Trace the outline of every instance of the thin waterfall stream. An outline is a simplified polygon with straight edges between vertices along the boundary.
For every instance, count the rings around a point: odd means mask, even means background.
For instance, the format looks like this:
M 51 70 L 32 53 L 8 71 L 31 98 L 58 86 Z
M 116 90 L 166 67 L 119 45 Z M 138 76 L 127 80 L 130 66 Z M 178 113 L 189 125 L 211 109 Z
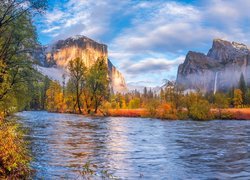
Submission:
M 218 77 L 218 73 L 217 71 L 215 75 L 214 88 L 214 95 L 216 93 L 217 89 L 217 83 Z

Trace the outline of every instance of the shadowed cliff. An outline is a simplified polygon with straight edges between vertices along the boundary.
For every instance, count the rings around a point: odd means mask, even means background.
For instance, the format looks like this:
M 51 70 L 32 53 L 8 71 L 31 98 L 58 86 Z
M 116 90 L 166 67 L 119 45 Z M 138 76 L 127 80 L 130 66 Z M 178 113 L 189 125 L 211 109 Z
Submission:
M 246 45 L 240 43 L 232 42 L 227 41 L 219 39 L 215 39 L 212 46 L 207 55 L 202 53 L 194 52 L 189 51 L 183 64 L 179 65 L 177 77 L 177 85 L 182 86 L 186 89 L 193 90 L 200 90 L 203 92 L 215 92 L 219 90 L 225 91 L 233 87 L 237 87 L 238 85 L 241 73 L 243 74 L 245 79 L 248 85 L 250 82 L 250 76 L 249 72 L 250 68 L 249 64 L 250 60 L 250 51 Z

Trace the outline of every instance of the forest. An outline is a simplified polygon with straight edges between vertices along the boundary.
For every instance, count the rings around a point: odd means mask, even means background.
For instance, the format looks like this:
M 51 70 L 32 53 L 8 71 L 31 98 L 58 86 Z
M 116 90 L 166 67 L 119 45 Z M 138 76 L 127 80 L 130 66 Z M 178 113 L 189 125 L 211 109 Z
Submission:
M 0 113 L 0 178 L 5 178 L 10 177 L 11 179 L 22 178 L 31 175 L 32 171 L 29 167 L 29 163 L 31 159 L 23 135 L 23 130 L 17 123 L 8 121 L 8 116 L 20 111 L 41 110 L 46 110 L 50 112 L 70 113 L 74 113 L 92 116 L 115 116 L 144 117 L 175 120 L 180 119 L 206 120 L 215 119 L 230 119 L 234 116 L 228 112 L 223 110 L 227 108 L 236 108 L 249 107 L 250 103 L 250 89 L 247 85 L 242 74 L 238 86 L 233 88 L 227 92 L 223 91 L 214 93 L 203 93 L 197 89 L 197 92 L 185 92 L 183 87 L 176 86 L 174 82 L 166 81 L 160 90 L 156 92 L 149 88 L 144 88 L 143 93 L 136 90 L 125 93 L 116 93 L 111 90 L 106 61 L 108 60 L 103 57 L 99 57 L 91 67 L 88 69 L 80 58 L 71 59 L 68 68 L 70 79 L 66 82 L 65 78 L 62 84 L 52 80 L 38 72 L 34 67 L 34 62 L 30 55 L 34 46 L 38 43 L 36 29 L 33 23 L 32 17 L 45 11 L 47 7 L 47 1 L 43 0 L 8 0 L 0 2 Z
M 8 121 L 8 118 L 4 119 L 7 116 L 15 112 L 33 108 L 32 101 L 34 100 L 35 88 L 44 78 L 33 68 L 33 64 L 29 54 L 36 43 L 38 43 L 37 38 L 36 30 L 33 24 L 32 16 L 44 12 L 47 7 L 47 1 L 35 0 L 8 0 L 0 2 L 0 179 L 20 179 L 30 176 L 32 172 L 29 166 L 29 163 L 31 159 L 24 136 L 24 132 L 17 122 Z
M 250 103 L 250 91 L 245 82 L 243 74 L 241 76 L 238 86 L 227 92 L 205 93 L 205 94 L 198 90 L 197 91 L 185 92 L 183 88 L 176 86 L 174 82 L 167 81 L 161 89 L 157 93 L 150 88 L 144 88 L 143 93 L 136 90 L 126 93 L 113 93 L 108 86 L 107 71 L 103 65 L 103 72 L 99 60 L 87 73 L 83 72 L 77 72 L 77 70 L 79 59 L 71 61 L 70 66 L 71 78 L 67 84 L 62 86 L 57 82 L 51 81 L 47 87 L 47 90 L 41 91 L 45 88 L 43 88 L 36 92 L 41 92 L 40 97 L 43 97 L 42 92 L 46 92 L 45 100 L 37 97 L 36 100 L 42 99 L 39 101 L 33 102 L 36 107 L 44 108 L 50 112 L 75 113 L 104 116 L 117 116 L 140 117 L 147 117 L 165 119 L 191 119 L 198 120 L 221 119 L 232 119 L 234 115 L 229 112 L 222 110 L 229 108 L 239 108 L 248 107 Z M 45 101 L 45 106 L 41 103 Z M 83 70 L 87 68 L 79 68 Z

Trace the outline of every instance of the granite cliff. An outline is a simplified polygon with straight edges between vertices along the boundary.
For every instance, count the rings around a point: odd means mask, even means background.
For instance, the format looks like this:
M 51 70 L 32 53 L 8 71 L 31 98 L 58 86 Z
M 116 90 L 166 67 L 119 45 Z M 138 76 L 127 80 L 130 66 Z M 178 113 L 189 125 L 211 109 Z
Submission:
M 250 82 L 250 52 L 249 48 L 245 45 L 240 43 L 232 42 L 227 41 L 219 39 L 214 39 L 212 47 L 206 55 L 202 53 L 194 52 L 190 51 L 186 56 L 185 60 L 183 64 L 179 65 L 176 83 L 180 86 L 184 86 L 184 89 L 195 90 L 199 89 L 203 92 L 215 92 L 219 90 L 225 91 L 233 87 L 237 87 L 238 85 L 241 73 L 243 74 L 246 82 L 248 85 Z
M 77 36 L 66 39 L 58 41 L 52 45 L 45 47 L 36 47 L 33 56 L 39 63 L 38 70 L 44 74 L 47 75 L 53 79 L 60 81 L 62 80 L 62 75 L 65 74 L 67 75 L 67 67 L 70 60 L 79 57 L 84 61 L 85 65 L 89 68 L 94 64 L 98 57 L 105 57 L 107 65 L 109 72 L 109 76 L 111 80 L 111 86 L 115 92 L 123 92 L 127 91 L 127 88 L 125 80 L 123 76 L 111 62 L 108 58 L 108 49 L 107 45 L 98 43 L 93 40 L 88 38 L 84 36 Z

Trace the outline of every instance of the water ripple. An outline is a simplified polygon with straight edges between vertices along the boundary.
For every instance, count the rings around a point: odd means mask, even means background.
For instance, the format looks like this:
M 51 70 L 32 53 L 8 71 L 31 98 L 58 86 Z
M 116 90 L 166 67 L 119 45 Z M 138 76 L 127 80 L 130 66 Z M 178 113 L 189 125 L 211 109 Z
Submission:
M 100 167 L 111 172 L 116 176 L 122 179 L 137 179 L 141 177 L 143 179 L 250 179 L 250 121 L 209 121 L 205 122 L 187 121 L 164 121 L 151 119 L 129 118 L 90 118 L 82 116 L 69 114 L 61 114 L 42 112 L 24 112 L 17 114 L 24 126 L 30 129 L 28 139 L 31 139 L 31 148 L 34 158 L 32 165 L 37 171 L 36 176 L 37 179 L 79 179 L 79 168 L 88 161 L 96 164 Z

